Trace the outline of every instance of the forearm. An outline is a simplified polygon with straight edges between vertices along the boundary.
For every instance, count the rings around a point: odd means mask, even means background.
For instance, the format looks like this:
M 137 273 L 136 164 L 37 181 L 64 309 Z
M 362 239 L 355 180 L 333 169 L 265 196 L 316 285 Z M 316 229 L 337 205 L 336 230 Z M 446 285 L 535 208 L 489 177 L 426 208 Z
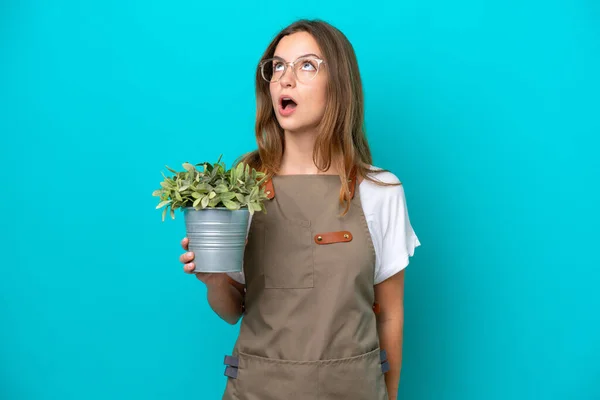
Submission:
M 243 291 L 242 291 L 231 284 L 229 278 L 228 280 L 224 273 L 221 278 L 216 280 L 209 285 L 207 285 L 207 296 L 209 304 L 213 311 L 222 319 L 232 325 L 237 323 L 242 314 Z
M 403 328 L 403 311 L 398 314 L 390 316 L 382 315 L 378 322 L 378 330 L 380 347 L 386 351 L 388 361 L 391 369 L 385 374 L 385 378 L 388 395 L 389 400 L 396 400 L 399 386 L 401 368 L 402 356 Z

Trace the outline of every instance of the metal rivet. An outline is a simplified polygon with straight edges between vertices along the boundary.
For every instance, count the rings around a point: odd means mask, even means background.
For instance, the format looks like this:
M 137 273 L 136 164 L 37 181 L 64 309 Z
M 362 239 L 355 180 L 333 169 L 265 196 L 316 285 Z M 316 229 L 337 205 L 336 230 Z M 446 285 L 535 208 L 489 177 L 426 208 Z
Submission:
M 266 191 L 266 194 L 269 195 L 271 194 L 271 191 Z
M 318 236 L 317 239 L 318 241 L 322 241 L 322 236 Z
M 349 235 L 348 234 L 344 234 L 344 238 L 347 239 L 349 238 Z

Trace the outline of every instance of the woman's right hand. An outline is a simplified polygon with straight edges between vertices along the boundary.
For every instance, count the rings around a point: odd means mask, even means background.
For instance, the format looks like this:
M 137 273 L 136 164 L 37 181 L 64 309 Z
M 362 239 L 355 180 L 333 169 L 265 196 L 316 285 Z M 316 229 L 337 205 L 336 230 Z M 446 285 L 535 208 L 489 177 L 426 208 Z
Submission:
M 180 262 L 184 264 L 184 272 L 190 274 L 194 273 L 196 277 L 208 286 L 218 282 L 218 281 L 223 279 L 224 274 L 216 273 L 210 273 L 194 272 L 195 265 L 194 258 L 194 253 L 189 251 L 189 240 L 186 236 L 181 242 L 182 248 L 187 251 L 180 256 Z

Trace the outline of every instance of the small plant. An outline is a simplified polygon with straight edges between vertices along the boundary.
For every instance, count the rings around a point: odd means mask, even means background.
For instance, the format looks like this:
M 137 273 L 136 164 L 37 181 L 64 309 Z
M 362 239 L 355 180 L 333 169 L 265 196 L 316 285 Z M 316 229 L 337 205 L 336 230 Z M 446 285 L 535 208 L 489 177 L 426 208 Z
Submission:
M 156 209 L 164 208 L 162 215 L 163 222 L 169 208 L 171 219 L 175 218 L 174 210 L 192 207 L 197 210 L 212 208 L 225 207 L 230 210 L 237 210 L 247 207 L 251 215 L 258 211 L 266 212 L 263 202 L 267 197 L 262 184 L 265 178 L 265 174 L 256 170 L 245 163 L 240 163 L 234 168 L 227 170 L 225 164 L 221 161 L 222 155 L 214 165 L 206 162 L 193 165 L 187 162 L 182 164 L 185 171 L 179 172 L 165 166 L 174 175 L 168 176 L 162 173 L 164 180 L 160 184 L 162 188 L 154 191 L 151 195 L 160 197 Z M 201 166 L 202 171 L 197 170 L 197 166 Z

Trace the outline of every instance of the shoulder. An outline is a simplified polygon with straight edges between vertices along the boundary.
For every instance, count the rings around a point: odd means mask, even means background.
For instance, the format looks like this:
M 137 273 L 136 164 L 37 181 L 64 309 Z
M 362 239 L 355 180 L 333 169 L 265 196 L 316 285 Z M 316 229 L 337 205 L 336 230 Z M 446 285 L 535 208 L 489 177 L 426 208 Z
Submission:
M 366 178 L 360 183 L 360 187 L 361 195 L 374 201 L 384 201 L 399 196 L 404 197 L 404 191 L 401 180 L 393 172 L 384 170 L 382 168 L 374 166 L 370 166 L 371 172 L 368 173 Z

